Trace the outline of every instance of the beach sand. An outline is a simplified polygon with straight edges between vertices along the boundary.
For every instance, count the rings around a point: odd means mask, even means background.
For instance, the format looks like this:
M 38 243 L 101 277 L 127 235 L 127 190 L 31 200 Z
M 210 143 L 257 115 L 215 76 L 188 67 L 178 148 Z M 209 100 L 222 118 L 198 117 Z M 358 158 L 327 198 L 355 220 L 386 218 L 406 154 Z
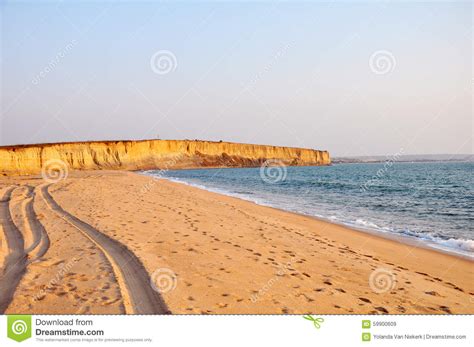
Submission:
M 474 313 L 474 263 L 469 260 L 373 235 L 315 219 L 259 205 L 180 184 L 127 172 L 92 171 L 70 173 L 68 178 L 50 185 L 40 177 L 6 177 L 0 179 L 0 267 L 0 311 L 11 314 L 73 313 L 101 314 L 144 313 L 201 314 L 366 314 L 370 313 L 417 314 Z

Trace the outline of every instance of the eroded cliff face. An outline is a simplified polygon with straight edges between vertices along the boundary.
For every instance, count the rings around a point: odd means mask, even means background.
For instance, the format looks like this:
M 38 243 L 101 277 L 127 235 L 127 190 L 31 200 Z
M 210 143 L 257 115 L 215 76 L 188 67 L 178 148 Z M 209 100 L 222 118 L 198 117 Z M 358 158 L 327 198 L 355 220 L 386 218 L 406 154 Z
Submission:
M 276 159 L 286 165 L 300 166 L 311 165 L 330 165 L 329 152 L 309 149 L 220 142 L 177 140 L 145 140 L 143 141 L 120 141 L 64 143 L 14 146 L 0 147 L 0 173 L 4 175 L 23 175 L 38 174 L 47 163 L 56 160 L 64 162 L 70 170 L 137 170 L 160 169 L 175 169 L 217 167 L 248 167 L 259 166 L 267 160 Z

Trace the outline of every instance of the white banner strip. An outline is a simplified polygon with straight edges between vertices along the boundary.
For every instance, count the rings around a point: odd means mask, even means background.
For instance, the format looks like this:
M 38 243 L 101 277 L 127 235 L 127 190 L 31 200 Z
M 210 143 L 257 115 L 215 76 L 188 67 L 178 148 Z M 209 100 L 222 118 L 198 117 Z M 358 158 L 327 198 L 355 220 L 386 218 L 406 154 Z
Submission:
M 420 315 L 416 316 L 290 316 L 281 315 L 277 316 L 192 316 L 188 315 L 176 316 L 68 316 L 40 315 L 28 316 L 0 316 L 2 332 L 0 339 L 0 346 L 16 346 L 19 340 L 22 346 L 62 346 L 86 344 L 90 346 L 103 345 L 117 346 L 125 343 L 135 346 L 182 346 L 199 344 L 209 346 L 319 346 L 323 343 L 337 344 L 343 346 L 369 346 L 373 345 L 400 346 L 472 346 L 474 342 L 473 337 L 473 316 L 468 315 L 462 316 L 447 315 L 433 316 Z

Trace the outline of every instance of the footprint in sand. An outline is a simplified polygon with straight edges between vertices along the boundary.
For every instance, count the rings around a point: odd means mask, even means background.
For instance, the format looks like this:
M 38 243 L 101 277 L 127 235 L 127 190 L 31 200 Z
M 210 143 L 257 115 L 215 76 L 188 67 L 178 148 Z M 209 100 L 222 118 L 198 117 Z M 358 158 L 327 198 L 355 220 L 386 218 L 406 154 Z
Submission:
M 374 307 L 375 309 L 376 310 L 383 313 L 388 314 L 389 312 L 386 308 L 382 307 Z
M 397 306 L 397 310 L 402 313 L 405 313 L 406 312 L 406 308 L 402 306 Z
M 464 293 L 465 291 L 461 288 L 452 283 L 448 282 L 446 283 L 449 285 L 454 289 Z
M 447 306 L 439 306 L 439 308 L 440 310 L 449 314 L 453 314 L 452 313 L 449 307 Z
M 435 291 L 427 291 L 423 293 L 425 293 L 425 294 L 433 296 L 441 297 L 441 295 Z

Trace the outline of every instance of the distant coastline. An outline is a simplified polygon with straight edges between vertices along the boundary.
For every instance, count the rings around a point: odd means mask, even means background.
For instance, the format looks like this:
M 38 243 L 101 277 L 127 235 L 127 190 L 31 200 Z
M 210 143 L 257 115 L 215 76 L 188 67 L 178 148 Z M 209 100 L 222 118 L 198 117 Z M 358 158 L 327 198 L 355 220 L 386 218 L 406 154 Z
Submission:
M 381 163 L 389 161 L 396 162 L 412 163 L 421 162 L 419 163 L 428 162 L 474 162 L 474 154 L 434 154 L 432 155 L 399 155 L 395 159 L 390 156 L 363 156 L 333 157 L 331 161 L 332 164 L 357 163 Z

